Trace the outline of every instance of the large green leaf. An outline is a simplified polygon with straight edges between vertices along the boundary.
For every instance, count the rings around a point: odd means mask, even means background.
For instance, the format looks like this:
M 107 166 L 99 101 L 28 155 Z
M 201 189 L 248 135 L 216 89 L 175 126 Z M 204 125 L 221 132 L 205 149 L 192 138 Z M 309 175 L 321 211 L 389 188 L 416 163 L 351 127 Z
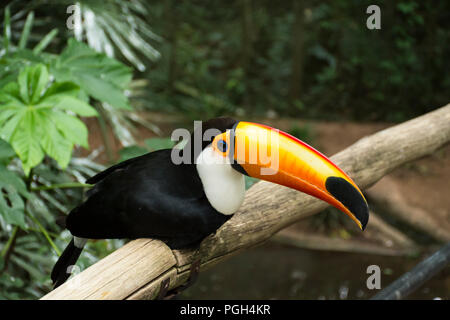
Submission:
M 11 138 L 11 142 L 12 146 L 22 161 L 22 164 L 25 174 L 28 175 L 31 169 L 42 161 L 44 157 L 44 153 L 41 147 L 40 142 L 43 137 L 42 134 L 42 124 L 34 109 L 30 109 L 25 111 L 21 117 Z
M 13 136 L 21 121 L 22 117 L 26 114 L 27 110 L 24 108 L 16 107 L 13 109 L 14 108 L 8 109 L 3 111 L 2 114 L 7 114 L 8 118 L 4 120 L 1 128 L 0 129 L 0 137 L 6 141 L 8 141 L 12 146 L 12 136 Z
M 73 148 L 73 144 L 71 140 L 66 139 L 57 128 L 51 120 L 51 110 L 46 112 L 40 112 L 36 114 L 40 117 L 40 122 L 42 126 L 46 130 L 46 134 L 43 134 L 41 139 L 40 144 L 44 151 L 51 157 L 57 161 L 62 168 L 66 168 L 70 160 Z M 73 119 L 77 119 L 70 116 L 67 116 Z
M 97 115 L 95 109 L 85 102 L 77 98 L 79 94 L 79 87 L 69 82 L 49 84 L 49 77 L 47 69 L 43 64 L 26 67 L 20 72 L 17 82 L 6 85 L 0 92 L 0 137 L 10 144 L 21 160 L 25 175 L 29 174 L 30 170 L 41 162 L 46 154 L 56 160 L 62 168 L 66 168 L 70 160 L 74 143 L 87 148 L 88 144 L 87 138 L 88 134 L 86 127 L 83 122 L 76 117 L 67 113 L 69 111 L 81 116 L 90 116 Z
M 21 110 L 17 110 L 15 107 L 11 106 L 5 106 L 5 105 L 0 108 L 2 108 L 0 112 L 0 134 L 2 137 L 6 136 L 10 136 L 11 135 L 6 135 L 7 131 L 4 126 L 4 124 L 7 120 L 13 118 L 11 117 L 17 116 L 17 112 Z M 6 140 L 7 139 L 3 138 L 4 139 Z
M 18 79 L 20 94 L 22 101 L 28 104 L 32 104 L 36 103 L 39 99 L 43 90 L 47 84 L 49 80 L 49 75 L 46 67 L 42 63 L 22 69 L 19 75 Z
M 89 117 L 93 116 L 97 116 L 98 114 L 96 110 L 88 104 L 83 101 L 73 97 L 69 96 L 64 96 L 66 97 L 62 97 L 55 105 L 55 108 L 59 108 L 58 109 L 71 111 L 80 116 Z
M 65 113 L 57 111 L 54 111 L 48 115 L 56 126 L 62 133 L 66 139 L 72 142 L 72 143 L 80 145 L 84 147 L 88 147 L 88 140 L 87 142 L 88 133 L 87 129 L 83 122 L 77 118 L 69 115 Z
M 75 83 L 71 82 L 55 82 L 51 84 L 51 85 L 45 92 L 45 93 L 42 98 L 42 101 L 48 101 L 48 99 L 63 96 L 67 96 L 67 95 L 75 97 L 79 94 L 80 88 Z
M 126 109 L 131 109 L 128 99 L 124 93 L 130 82 L 132 77 L 131 69 L 116 60 L 108 57 L 104 54 L 98 53 L 84 44 L 79 42 L 74 39 L 70 39 L 67 46 L 59 57 L 52 64 L 52 72 L 58 81 L 73 81 L 91 96 L 102 102 L 106 102 L 117 108 Z
M 63 82 L 61 83 L 55 83 L 50 86 L 46 91 L 44 95 L 39 103 L 38 108 L 55 108 L 70 111 L 80 116 L 90 117 L 91 116 L 97 116 L 98 114 L 96 110 L 86 102 L 78 98 L 80 91 L 78 86 L 73 83 L 69 82 Z

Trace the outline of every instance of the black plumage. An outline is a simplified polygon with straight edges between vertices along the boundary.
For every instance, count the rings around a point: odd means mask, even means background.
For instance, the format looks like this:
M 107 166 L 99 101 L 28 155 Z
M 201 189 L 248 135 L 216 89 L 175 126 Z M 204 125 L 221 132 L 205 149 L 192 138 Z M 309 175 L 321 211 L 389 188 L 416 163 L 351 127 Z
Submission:
M 86 201 L 71 211 L 66 221 L 66 226 L 74 236 L 92 239 L 119 238 L 157 238 L 163 240 L 172 248 L 179 248 L 195 245 L 208 235 L 212 233 L 231 217 L 216 211 L 209 203 L 203 190 L 202 184 L 194 164 L 185 164 L 175 165 L 171 160 L 171 149 L 166 149 L 147 154 L 118 164 L 89 179 L 86 183 L 95 183 L 94 187 L 88 193 L 88 197 Z

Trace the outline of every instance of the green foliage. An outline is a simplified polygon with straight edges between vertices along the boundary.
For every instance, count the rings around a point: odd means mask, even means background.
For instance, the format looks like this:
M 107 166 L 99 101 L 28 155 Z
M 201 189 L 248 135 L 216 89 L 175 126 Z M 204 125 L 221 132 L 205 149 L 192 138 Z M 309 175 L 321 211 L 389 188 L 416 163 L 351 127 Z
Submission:
M 30 12 L 28 16 L 20 37 L 19 46 L 14 46 L 12 37 L 7 39 L 5 32 L 4 42 L 5 48 L 3 55 L 0 54 L 0 88 L 16 79 L 19 72 L 24 66 L 39 63 L 45 64 L 48 68 L 48 76 L 54 77 L 57 82 L 72 82 L 81 88 L 80 96 L 86 100 L 90 98 L 105 103 L 120 109 L 131 109 L 128 99 L 124 92 L 130 84 L 132 76 L 132 70 L 113 58 L 109 58 L 105 54 L 97 52 L 86 45 L 73 39 L 69 39 L 67 45 L 58 56 L 43 51 L 56 35 L 57 29 L 51 31 L 31 50 L 26 48 L 28 35 L 31 31 L 34 14 Z M 5 19 L 5 30 L 9 28 L 8 19 Z
M 128 100 L 124 93 L 125 89 L 128 88 L 132 76 L 131 69 L 114 59 L 110 58 L 103 54 L 96 52 L 88 46 L 73 39 L 69 39 L 67 47 L 62 52 L 51 64 L 51 69 L 53 74 L 58 81 L 72 81 L 81 87 L 86 94 L 100 101 L 107 103 L 116 108 L 127 109 L 131 109 Z
M 103 128 L 108 125 L 112 127 L 117 138 L 125 146 L 135 144 L 133 134 L 136 124 L 142 125 L 159 134 L 159 128 L 150 122 L 142 120 L 129 103 L 129 97 L 133 98 L 133 107 L 147 106 L 150 102 L 137 100 L 135 91 L 131 89 L 131 78 L 132 70 L 112 59 L 106 60 L 106 56 L 120 58 L 141 71 L 145 70 L 149 62 L 158 60 L 160 54 L 153 44 L 161 42 L 162 38 L 155 34 L 150 26 L 152 11 L 148 3 L 142 0 L 127 1 L 113 0 L 106 1 L 94 0 L 73 2 L 69 0 L 44 0 L 36 2 L 11 1 L 10 6 L 16 11 L 5 22 L 5 29 L 10 31 L 4 41 L 8 43 L 15 38 L 20 43 L 13 51 L 20 49 L 20 54 L 10 56 L 6 67 L 9 71 L 13 70 L 10 63 L 12 59 L 20 60 L 19 67 L 24 61 L 47 62 L 51 73 L 58 77 L 56 81 L 72 81 L 82 88 L 82 94 L 89 95 L 91 99 L 99 101 L 95 106 L 99 112 Z M 59 53 L 68 38 L 68 45 L 61 56 L 57 57 L 57 61 L 42 60 L 46 56 L 44 49 L 51 48 Z M 104 143 L 107 149 L 110 144 L 108 136 L 102 129 Z M 37 44 L 32 50 L 24 50 L 27 42 Z M 0 78 L 0 87 L 11 80 Z M 67 13 L 55 15 L 54 12 Z M 22 21 L 27 14 L 26 23 Z M 35 17 L 33 10 L 37 13 Z M 76 41 L 70 37 L 75 37 Z
M 70 240 L 69 231 L 61 232 L 61 228 L 54 222 L 56 217 L 66 215 L 71 209 L 82 201 L 84 182 L 87 177 L 91 176 L 104 169 L 101 165 L 94 163 L 87 158 L 72 158 L 65 171 L 61 171 L 54 161 L 47 159 L 33 169 L 33 176 L 27 179 L 20 173 L 20 166 L 11 147 L 3 141 L 0 145 L 0 154 L 7 156 L 0 159 L 0 163 L 8 163 L 7 168 L 4 164 L 0 165 L 0 262 L 3 266 L 0 270 L 1 299 L 38 298 L 51 289 L 51 283 L 49 277 L 50 272 L 61 250 Z M 124 243 L 120 241 L 109 241 L 89 244 L 79 261 L 79 266 L 83 269 Z M 68 189 L 61 189 L 64 185 L 72 187 Z
M 0 139 L 0 226 L 3 228 L 9 225 L 13 225 L 25 227 L 24 199 L 29 198 L 30 195 L 22 178 L 15 173 L 7 169 L 6 166 L 16 154 L 11 146 L 4 140 Z
M 30 195 L 23 180 L 17 175 L 9 170 L 4 166 L 0 164 L 0 213 L 2 220 L 2 225 L 9 224 L 18 226 L 25 228 L 24 198 L 29 198 Z
M 32 11 L 27 16 L 17 47 L 14 43 L 11 33 L 9 6 L 5 11 L 3 44 L 5 49 L 0 57 L 0 126 L 0 137 L 9 142 L 22 161 L 24 170 L 27 176 L 33 167 L 40 163 L 46 154 L 55 159 L 63 169 L 67 166 L 74 144 L 87 147 L 87 128 L 74 115 L 89 117 L 98 114 L 88 103 L 98 101 L 113 108 L 131 110 L 125 91 L 129 86 L 132 75 L 131 69 L 116 60 L 94 50 L 74 39 L 69 39 L 67 45 L 58 56 L 44 51 L 57 34 L 56 28 L 49 32 L 31 50 L 27 49 L 28 37 L 32 30 L 34 15 Z
M 147 148 L 135 145 L 131 146 L 130 146 L 122 148 L 119 152 L 120 157 L 119 162 L 120 162 L 136 157 L 143 155 L 149 152 Z
M 0 42 L 0 284 L 2 288 L 0 299 L 40 297 L 51 288 L 49 274 L 63 246 L 67 244 L 70 236 L 68 232 L 61 233 L 61 229 L 55 222 L 57 217 L 65 216 L 71 209 L 82 201 L 85 180 L 105 168 L 86 158 L 72 158 L 72 151 L 75 145 L 88 148 L 88 130 L 79 117 L 96 117 L 99 104 L 106 105 L 116 110 L 131 109 L 125 92 L 131 80 L 132 70 L 116 60 L 96 51 L 73 39 L 69 39 L 67 46 L 57 53 L 46 52 L 56 38 L 56 28 L 45 34 L 29 48 L 34 18 L 33 11 L 28 14 L 20 32 L 12 32 L 13 17 L 7 6 L 3 26 L 3 36 Z M 90 244 L 80 260 L 80 265 L 86 267 L 120 245 L 121 241 L 110 241 L 106 243 Z
M 143 0 L 124 1 L 120 0 L 82 0 L 76 1 L 64 0 L 14 1 L 5 1 L 0 4 L 0 9 L 9 2 L 15 13 L 10 16 L 8 23 L 10 33 L 14 34 L 23 24 L 22 17 L 34 10 L 37 14 L 35 19 L 32 15 L 31 19 L 41 30 L 54 28 L 59 31 L 59 35 L 75 37 L 78 41 L 86 43 L 97 52 L 102 52 L 111 57 L 122 58 L 140 71 L 145 70 L 148 62 L 158 60 L 160 54 L 153 44 L 159 44 L 163 39 L 152 31 L 151 22 L 152 8 L 147 1 Z M 43 39 L 40 31 L 26 33 L 27 39 Z
M 122 148 L 119 152 L 120 157 L 120 161 L 124 161 L 131 158 L 135 157 L 140 156 L 147 153 L 163 149 L 168 149 L 173 147 L 174 145 L 173 141 L 169 138 L 150 138 L 145 140 L 145 146 L 139 146 L 135 145 Z
M 47 68 L 41 63 L 21 69 L 16 83 L 12 82 L 2 88 L 0 92 L 0 135 L 5 141 L 9 142 L 22 161 L 24 171 L 27 176 L 31 169 L 42 161 L 45 153 L 56 160 L 63 169 L 68 166 L 74 143 L 88 148 L 87 137 L 87 130 L 84 124 L 77 118 L 65 112 L 68 111 L 81 116 L 93 116 L 97 114 L 94 108 L 78 98 L 79 90 L 77 86 L 70 82 L 58 82 L 50 83 Z
M 401 121 L 424 113 L 447 103 L 450 90 L 450 75 L 442 70 L 448 69 L 449 24 L 445 14 L 450 10 L 449 2 L 426 2 L 415 0 L 404 0 L 397 2 L 380 1 L 382 30 L 370 30 L 366 28 L 366 10 L 371 1 L 302 2 L 303 9 L 299 15 L 294 10 L 294 2 L 252 1 L 248 13 L 240 1 L 230 4 L 215 0 L 207 4 L 200 2 L 154 5 L 154 24 L 156 32 L 166 39 L 161 49 L 163 59 L 146 74 L 152 84 L 147 93 L 147 108 L 182 113 L 190 118 L 201 119 L 228 114 L 243 117 L 250 115 L 263 115 L 271 109 L 281 116 L 285 116 L 334 120 L 339 119 Z M 293 80 L 295 60 L 301 62 L 301 82 Z M 303 31 L 295 30 L 295 22 L 298 18 L 303 20 Z M 299 54 L 294 48 L 300 41 L 304 48 Z
M 0 163 L 4 164 L 9 162 L 11 158 L 15 156 L 15 152 L 11 146 L 5 141 L 1 139 L 0 140 Z
M 170 138 L 148 138 L 150 139 L 146 139 L 145 142 L 146 146 L 148 147 L 150 151 L 155 151 L 163 149 L 168 149 L 173 147 L 174 143 Z

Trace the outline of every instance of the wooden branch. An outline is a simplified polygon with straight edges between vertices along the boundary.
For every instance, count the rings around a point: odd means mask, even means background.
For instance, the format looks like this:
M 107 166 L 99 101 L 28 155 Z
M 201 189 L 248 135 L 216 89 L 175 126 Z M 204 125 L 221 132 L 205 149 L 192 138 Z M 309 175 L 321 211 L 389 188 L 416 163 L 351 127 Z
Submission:
M 261 181 L 253 186 L 248 192 L 244 203 L 239 211 L 213 235 L 206 238 L 198 251 L 190 250 L 172 250 L 158 240 L 142 239 L 132 241 L 71 279 L 55 290 L 46 295 L 42 299 L 151 299 L 156 297 L 163 280 L 170 278 L 170 289 L 175 288 L 185 283 L 189 276 L 190 264 L 196 258 L 201 258 L 201 271 L 242 250 L 263 242 L 281 229 L 303 218 L 323 210 L 327 204 L 303 193 L 277 185 Z M 351 176 L 360 188 L 367 188 L 395 168 L 407 162 L 430 154 L 450 141 L 450 103 L 448 105 L 422 116 L 364 138 L 330 158 Z

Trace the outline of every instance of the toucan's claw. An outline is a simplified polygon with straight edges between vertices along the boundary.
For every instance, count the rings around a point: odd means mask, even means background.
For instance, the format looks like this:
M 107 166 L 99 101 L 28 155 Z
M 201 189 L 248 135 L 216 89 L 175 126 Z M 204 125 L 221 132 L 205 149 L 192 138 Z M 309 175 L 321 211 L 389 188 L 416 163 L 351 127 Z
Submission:
M 172 298 L 168 296 L 168 291 L 170 284 L 170 277 L 163 280 L 160 285 L 160 289 L 157 297 L 156 300 L 168 299 Z

